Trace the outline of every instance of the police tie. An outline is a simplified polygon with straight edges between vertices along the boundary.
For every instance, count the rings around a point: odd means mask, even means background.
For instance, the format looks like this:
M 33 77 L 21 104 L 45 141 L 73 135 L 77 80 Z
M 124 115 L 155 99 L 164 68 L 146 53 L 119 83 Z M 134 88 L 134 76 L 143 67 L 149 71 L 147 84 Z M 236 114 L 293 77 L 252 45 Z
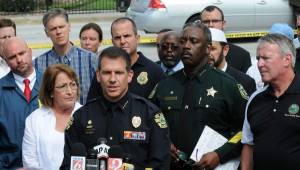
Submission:
M 171 75 L 173 72 L 173 70 L 171 69 L 167 69 L 165 72 L 166 75 Z
M 31 91 L 29 86 L 30 82 L 30 80 L 26 79 L 24 79 L 23 82 L 25 85 L 24 94 L 28 103 L 30 102 L 31 95 Z

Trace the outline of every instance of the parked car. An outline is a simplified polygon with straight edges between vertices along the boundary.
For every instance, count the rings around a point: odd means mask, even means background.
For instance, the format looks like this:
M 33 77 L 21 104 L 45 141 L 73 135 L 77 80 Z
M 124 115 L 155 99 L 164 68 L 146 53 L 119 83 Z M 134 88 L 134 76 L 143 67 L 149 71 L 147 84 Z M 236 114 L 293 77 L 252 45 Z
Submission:
M 159 31 L 164 28 L 168 28 L 179 31 L 185 23 L 192 22 L 200 19 L 200 13 L 207 5 L 215 5 L 223 10 L 227 24 L 225 30 L 226 33 L 243 33 L 247 34 L 255 32 L 264 32 L 268 31 L 271 25 L 276 22 L 287 23 L 292 26 L 293 15 L 292 8 L 289 4 L 288 0 L 212 0 L 131 0 L 130 8 L 127 9 L 126 16 L 134 20 L 139 30 L 142 30 L 148 33 L 154 33 Z

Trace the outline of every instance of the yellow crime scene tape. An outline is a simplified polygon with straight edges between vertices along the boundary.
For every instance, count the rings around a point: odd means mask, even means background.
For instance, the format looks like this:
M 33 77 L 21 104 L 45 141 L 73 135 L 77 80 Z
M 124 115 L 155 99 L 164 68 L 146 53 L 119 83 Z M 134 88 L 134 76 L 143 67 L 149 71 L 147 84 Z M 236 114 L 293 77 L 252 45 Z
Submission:
M 230 39 L 247 38 L 258 38 L 263 36 L 267 34 L 267 32 L 242 32 L 240 33 L 226 33 L 226 38 Z M 52 43 L 48 43 L 29 43 L 29 47 L 33 49 L 43 49 L 52 48 Z M 154 36 L 141 36 L 139 44 L 144 44 L 155 43 L 156 41 L 156 36 L 152 35 Z M 102 41 L 102 45 L 112 45 L 111 39 L 105 39 Z M 79 38 L 77 41 L 76 39 L 73 43 L 78 46 L 80 45 Z M 296 33 L 296 31 L 293 32 Z

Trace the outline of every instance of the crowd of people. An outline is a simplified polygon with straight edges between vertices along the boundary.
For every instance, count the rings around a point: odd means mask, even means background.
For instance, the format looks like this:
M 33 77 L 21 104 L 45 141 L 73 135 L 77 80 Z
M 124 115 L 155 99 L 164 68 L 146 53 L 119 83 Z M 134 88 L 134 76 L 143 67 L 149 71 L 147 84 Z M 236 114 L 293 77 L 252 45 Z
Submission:
M 188 23 L 178 32 L 165 28 L 158 33 L 156 43 L 159 61 L 151 61 L 138 49 L 139 37 L 136 25 L 132 19 L 125 17 L 118 18 L 111 23 L 112 46 L 104 49 L 100 49 L 103 36 L 102 28 L 97 23 L 88 23 L 82 27 L 79 34 L 81 48 L 76 46 L 69 40 L 70 28 L 68 15 L 64 9 L 51 9 L 44 14 L 42 21 L 47 36 L 52 40 L 53 48 L 32 60 L 32 51 L 25 40 L 17 36 L 16 25 L 10 18 L 0 18 L 0 169 L 30 169 L 63 170 L 70 169 L 72 146 L 81 143 L 89 150 L 97 146 L 100 138 L 105 138 L 109 146 L 119 145 L 130 158 L 136 170 L 151 168 L 157 170 L 198 170 L 213 169 L 235 159 L 241 160 L 235 167 L 243 170 L 286 169 L 297 169 L 300 165 L 298 161 L 300 154 L 300 136 L 298 136 L 300 112 L 299 113 L 300 78 L 297 74 L 300 70 L 300 13 L 296 13 L 297 38 L 289 25 L 282 23 L 272 25 L 269 33 L 258 40 L 256 55 L 257 64 L 252 65 L 250 53 L 241 47 L 227 41 L 224 31 L 226 27 L 226 17 L 219 7 L 211 5 L 204 8 L 198 21 Z M 198 141 L 207 126 L 228 140 L 224 143 L 198 156 Z M 189 158 L 196 150 L 196 159 Z

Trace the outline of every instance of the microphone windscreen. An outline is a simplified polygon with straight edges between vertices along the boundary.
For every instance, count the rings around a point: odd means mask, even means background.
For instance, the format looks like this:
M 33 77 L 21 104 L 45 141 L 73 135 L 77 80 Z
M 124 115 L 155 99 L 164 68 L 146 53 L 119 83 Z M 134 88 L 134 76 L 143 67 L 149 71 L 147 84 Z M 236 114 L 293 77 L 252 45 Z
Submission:
M 84 144 L 80 143 L 74 143 L 71 147 L 71 155 L 74 156 L 81 156 L 85 157 L 86 155 L 86 148 Z
M 112 145 L 108 151 L 108 156 L 111 158 L 123 158 L 124 156 L 124 152 L 120 145 L 113 145 L 113 147 Z
M 106 144 L 107 142 L 106 138 L 101 138 L 103 137 L 99 138 L 98 137 L 97 142 L 99 144 Z

